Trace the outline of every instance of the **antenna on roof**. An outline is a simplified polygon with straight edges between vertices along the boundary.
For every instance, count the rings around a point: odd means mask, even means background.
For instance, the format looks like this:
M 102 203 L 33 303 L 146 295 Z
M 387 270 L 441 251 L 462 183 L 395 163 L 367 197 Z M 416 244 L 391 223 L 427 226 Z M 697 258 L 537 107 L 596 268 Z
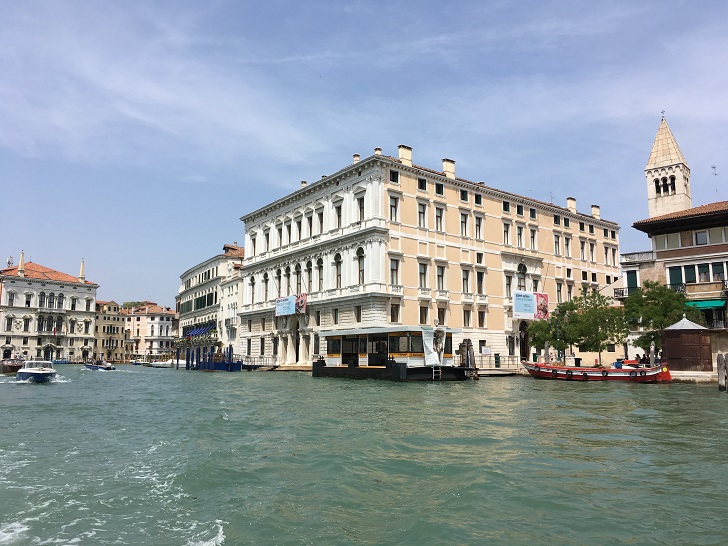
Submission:
M 665 110 L 663 110 L 661 111 L 662 119 L 663 121 L 665 118 Z
M 716 177 L 718 176 L 717 170 L 717 166 L 716 165 L 712 165 L 711 168 L 713 171 L 713 176 Z M 718 189 L 716 186 L 716 198 L 717 200 L 718 193 Z

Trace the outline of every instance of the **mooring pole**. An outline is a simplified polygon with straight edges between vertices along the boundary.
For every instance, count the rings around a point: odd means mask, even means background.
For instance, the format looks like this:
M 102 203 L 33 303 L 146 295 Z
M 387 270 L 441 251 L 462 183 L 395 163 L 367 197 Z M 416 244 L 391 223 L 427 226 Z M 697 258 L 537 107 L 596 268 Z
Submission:
M 726 391 L 726 384 L 727 366 L 726 359 L 724 355 L 719 353 L 717 356 L 718 385 L 720 391 Z

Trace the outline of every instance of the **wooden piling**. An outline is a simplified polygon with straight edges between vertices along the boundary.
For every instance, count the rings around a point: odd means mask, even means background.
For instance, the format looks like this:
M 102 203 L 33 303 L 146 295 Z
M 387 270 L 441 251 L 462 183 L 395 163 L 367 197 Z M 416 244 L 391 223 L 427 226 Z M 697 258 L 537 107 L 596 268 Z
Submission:
M 717 361 L 718 381 L 719 391 L 726 391 L 726 377 L 727 373 L 726 366 L 726 357 L 722 354 L 717 354 Z

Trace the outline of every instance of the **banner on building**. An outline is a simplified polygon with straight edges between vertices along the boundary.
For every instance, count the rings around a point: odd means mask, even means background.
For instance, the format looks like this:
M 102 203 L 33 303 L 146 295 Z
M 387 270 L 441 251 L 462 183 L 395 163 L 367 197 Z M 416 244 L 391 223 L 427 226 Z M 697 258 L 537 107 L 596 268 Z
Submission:
M 305 314 L 307 303 L 307 296 L 306 292 L 301 294 L 293 295 L 285 297 L 277 298 L 275 302 L 275 317 L 297 314 Z
M 544 293 L 536 293 L 519 291 L 515 291 L 513 299 L 513 319 L 539 320 L 548 319 L 549 315 L 548 295 Z

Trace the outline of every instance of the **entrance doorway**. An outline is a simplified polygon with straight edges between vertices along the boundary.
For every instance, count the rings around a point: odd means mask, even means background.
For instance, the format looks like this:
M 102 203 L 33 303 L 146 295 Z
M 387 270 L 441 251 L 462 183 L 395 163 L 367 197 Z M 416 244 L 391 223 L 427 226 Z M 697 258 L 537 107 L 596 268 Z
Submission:
M 5 349 L 3 352 L 3 359 L 10 359 L 12 355 L 11 349 Z
M 526 321 L 521 321 L 519 328 L 520 351 L 519 352 L 521 360 L 529 360 L 529 346 L 528 325 Z

